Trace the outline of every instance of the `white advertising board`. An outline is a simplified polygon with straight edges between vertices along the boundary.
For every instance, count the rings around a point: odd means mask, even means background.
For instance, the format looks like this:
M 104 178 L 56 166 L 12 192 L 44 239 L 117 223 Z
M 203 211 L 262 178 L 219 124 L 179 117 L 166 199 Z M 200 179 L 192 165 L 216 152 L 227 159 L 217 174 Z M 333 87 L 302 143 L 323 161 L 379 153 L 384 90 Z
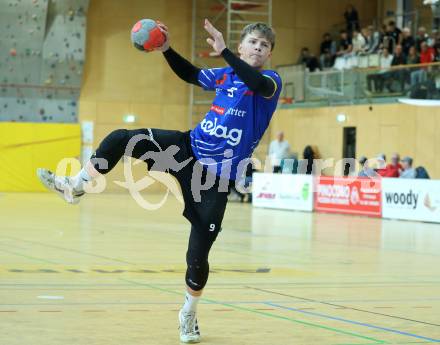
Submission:
M 253 206 L 271 208 L 309 211 L 313 211 L 313 177 L 309 175 L 282 174 L 262 173 L 254 173 L 252 187 L 253 199 Z
M 385 218 L 423 221 L 434 222 L 440 222 L 440 180 L 410 179 L 385 178 L 382 181 L 382 217 Z

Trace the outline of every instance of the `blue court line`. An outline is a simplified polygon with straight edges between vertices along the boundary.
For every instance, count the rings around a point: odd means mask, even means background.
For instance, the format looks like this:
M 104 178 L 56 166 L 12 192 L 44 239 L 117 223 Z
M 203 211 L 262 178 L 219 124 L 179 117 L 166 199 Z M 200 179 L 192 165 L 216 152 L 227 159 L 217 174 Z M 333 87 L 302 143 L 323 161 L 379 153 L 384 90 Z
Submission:
M 313 312 L 303 310 L 295 308 L 289 307 L 284 306 L 273 303 L 267 303 L 267 302 L 263 304 L 270 306 L 297 312 L 310 315 L 317 316 L 325 318 L 344 322 L 357 325 L 366 327 L 376 329 L 407 336 L 425 340 L 436 343 L 440 343 L 440 339 L 436 339 L 422 336 L 411 333 L 406 332 L 384 327 L 377 326 L 370 324 L 346 319 L 324 314 Z

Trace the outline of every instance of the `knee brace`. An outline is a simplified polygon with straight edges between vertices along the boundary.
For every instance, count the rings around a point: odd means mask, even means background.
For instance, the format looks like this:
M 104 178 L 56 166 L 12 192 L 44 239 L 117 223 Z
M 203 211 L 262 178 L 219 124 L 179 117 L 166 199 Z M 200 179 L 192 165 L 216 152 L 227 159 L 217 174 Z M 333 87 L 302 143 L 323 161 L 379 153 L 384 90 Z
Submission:
M 205 286 L 207 282 L 209 274 L 209 265 L 207 257 L 203 255 L 204 256 L 197 255 L 196 251 L 192 249 L 188 249 L 186 257 L 187 265 L 186 277 L 185 275 L 186 284 L 193 290 L 197 291 L 202 290 Z

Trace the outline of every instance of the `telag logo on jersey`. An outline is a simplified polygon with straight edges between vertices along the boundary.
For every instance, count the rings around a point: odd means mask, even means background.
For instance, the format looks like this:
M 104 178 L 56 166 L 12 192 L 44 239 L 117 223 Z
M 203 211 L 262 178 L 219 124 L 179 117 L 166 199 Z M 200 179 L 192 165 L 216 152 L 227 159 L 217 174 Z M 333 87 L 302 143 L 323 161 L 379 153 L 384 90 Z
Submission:
M 214 121 L 215 122 L 205 119 L 200 124 L 201 128 L 204 132 L 216 137 L 228 139 L 227 143 L 233 146 L 235 146 L 239 144 L 241 140 L 242 134 L 242 130 L 234 128 L 230 130 L 225 126 L 217 124 L 217 118 L 215 118 Z

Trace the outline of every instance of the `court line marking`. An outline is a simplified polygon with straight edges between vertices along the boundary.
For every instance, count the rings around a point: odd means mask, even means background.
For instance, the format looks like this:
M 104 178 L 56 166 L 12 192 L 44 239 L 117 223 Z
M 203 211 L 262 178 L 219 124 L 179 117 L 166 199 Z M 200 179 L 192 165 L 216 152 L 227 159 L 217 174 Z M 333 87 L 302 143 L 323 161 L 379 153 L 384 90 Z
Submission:
M 432 326 L 440 327 L 440 324 L 431 323 L 429 322 L 412 319 L 399 316 L 370 311 L 362 309 L 355 308 L 353 307 L 340 305 L 328 302 L 302 297 L 286 294 L 264 289 L 257 288 L 250 286 L 246 287 L 259 291 L 286 297 L 289 297 L 304 301 L 317 303 L 331 306 L 336 307 L 341 307 L 345 309 L 355 310 L 355 311 L 372 314 L 408 321 L 424 324 Z
M 110 261 L 114 261 L 131 265 L 135 266 L 139 265 L 137 264 L 122 260 L 101 255 L 85 252 L 73 249 L 61 247 L 60 246 L 52 245 L 36 241 L 27 240 L 18 238 L 16 238 L 9 236 L 0 236 L 1 237 L 14 240 L 17 241 L 28 242 L 26 243 L 36 244 L 45 247 L 52 248 L 64 251 L 72 252 L 83 255 L 95 257 L 108 260 Z
M 387 342 L 376 338 L 366 336 L 356 333 L 336 328 L 326 326 L 296 319 L 275 314 L 248 308 L 238 306 L 226 303 L 222 303 L 214 300 L 202 297 L 200 299 L 214 304 L 218 304 L 238 310 L 249 312 L 266 316 L 273 318 L 280 319 L 304 325 L 322 329 L 367 340 L 373 341 L 375 345 L 376 344 L 384 344 Z M 145 286 L 149 287 L 154 290 L 160 291 L 176 295 L 183 296 L 183 293 L 177 292 L 173 290 L 158 287 L 150 284 L 119 278 L 119 280 L 124 281 L 131 284 Z
M 60 264 L 56 262 L 30 256 L 24 254 L 11 251 L 4 249 L 0 249 L 1 252 L 3 252 L 26 258 L 32 261 L 39 262 L 44 262 L 46 263 L 59 265 L 57 264 Z
M 361 326 L 380 330 L 398 334 L 410 337 L 426 340 L 430 342 L 439 343 L 440 339 L 436 339 L 427 337 L 390 328 L 383 327 L 370 324 L 342 318 L 325 314 L 313 312 L 306 311 L 291 307 L 284 306 L 272 303 L 264 303 L 270 306 L 305 314 L 322 317 L 325 318 L 343 322 Z

